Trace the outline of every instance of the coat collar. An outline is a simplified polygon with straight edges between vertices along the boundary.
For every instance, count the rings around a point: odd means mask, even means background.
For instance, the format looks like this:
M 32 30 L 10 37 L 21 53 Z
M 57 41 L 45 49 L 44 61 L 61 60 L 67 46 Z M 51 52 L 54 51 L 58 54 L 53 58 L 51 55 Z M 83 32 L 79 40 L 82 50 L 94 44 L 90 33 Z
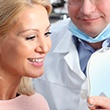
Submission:
M 67 31 L 63 37 L 62 35 L 62 38 L 58 45 L 57 46 L 54 50 L 55 53 L 66 53 L 70 52 L 73 48 L 74 45 L 71 32 L 69 31 Z M 67 38 L 67 36 L 68 36 L 68 37 Z
M 63 53 L 65 54 L 64 58 L 71 70 L 73 71 L 80 77 L 84 80 L 85 78 L 85 76 L 83 72 L 81 71 L 79 61 L 78 53 L 72 37 L 72 34 L 68 29 L 64 36 L 63 35 L 61 40 L 54 50 L 53 53 L 60 53 L 58 54 Z

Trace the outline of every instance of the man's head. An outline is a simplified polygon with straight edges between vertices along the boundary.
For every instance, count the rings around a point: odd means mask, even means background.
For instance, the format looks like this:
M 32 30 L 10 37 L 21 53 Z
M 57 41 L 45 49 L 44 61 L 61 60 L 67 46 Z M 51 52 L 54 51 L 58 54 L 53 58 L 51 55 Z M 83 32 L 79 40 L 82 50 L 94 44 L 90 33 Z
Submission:
M 109 4 L 110 6 L 110 0 L 68 0 L 68 12 L 70 17 L 76 26 L 82 31 L 88 35 L 92 37 L 96 37 L 107 25 L 110 21 L 110 9 Z

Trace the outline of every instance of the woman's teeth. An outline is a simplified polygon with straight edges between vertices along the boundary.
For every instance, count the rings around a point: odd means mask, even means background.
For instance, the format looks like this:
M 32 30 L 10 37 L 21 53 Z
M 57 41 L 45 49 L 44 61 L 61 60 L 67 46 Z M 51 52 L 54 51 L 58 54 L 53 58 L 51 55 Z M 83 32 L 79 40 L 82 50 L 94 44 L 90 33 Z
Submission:
M 43 61 L 42 57 L 41 59 L 28 59 L 29 61 L 39 63 Z
M 37 59 L 33 62 L 38 62 L 39 63 L 43 61 L 43 59 Z

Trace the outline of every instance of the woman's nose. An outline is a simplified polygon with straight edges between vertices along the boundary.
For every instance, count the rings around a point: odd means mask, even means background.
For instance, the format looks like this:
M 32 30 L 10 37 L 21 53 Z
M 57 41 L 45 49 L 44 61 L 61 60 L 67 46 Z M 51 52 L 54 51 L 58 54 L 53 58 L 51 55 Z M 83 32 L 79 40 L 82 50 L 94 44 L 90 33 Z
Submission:
M 35 49 L 36 52 L 45 53 L 46 53 L 50 50 L 51 46 L 51 41 L 50 37 L 48 37 L 42 36 L 44 37 L 40 38 L 39 37 L 38 44 Z
M 95 4 L 93 0 L 83 0 L 83 3 L 82 3 L 80 11 L 84 14 L 82 15 L 88 15 L 96 10 L 96 8 Z

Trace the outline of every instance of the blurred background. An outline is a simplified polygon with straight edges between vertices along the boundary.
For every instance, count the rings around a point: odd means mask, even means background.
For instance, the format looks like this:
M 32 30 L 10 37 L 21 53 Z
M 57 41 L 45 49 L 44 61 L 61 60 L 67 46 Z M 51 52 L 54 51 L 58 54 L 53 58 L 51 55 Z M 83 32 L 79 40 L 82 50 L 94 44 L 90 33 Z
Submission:
M 67 0 L 50 0 L 51 4 L 52 4 L 53 8 L 52 12 L 50 16 L 50 22 L 53 23 L 59 20 L 65 19 L 68 18 L 67 4 Z

